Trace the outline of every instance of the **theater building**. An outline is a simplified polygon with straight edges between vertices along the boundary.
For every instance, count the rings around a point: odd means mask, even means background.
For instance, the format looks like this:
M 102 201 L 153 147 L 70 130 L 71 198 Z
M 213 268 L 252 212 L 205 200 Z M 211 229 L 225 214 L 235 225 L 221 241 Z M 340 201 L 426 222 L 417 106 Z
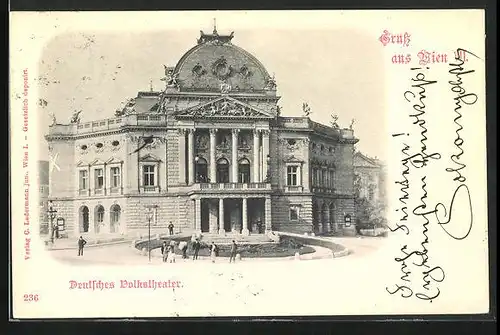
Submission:
M 353 146 L 357 141 L 351 129 L 334 128 L 317 123 L 306 117 L 285 117 L 279 107 L 276 82 L 257 58 L 232 43 L 233 35 L 219 35 L 215 29 L 210 35 L 202 33 L 195 46 L 185 53 L 174 67 L 165 67 L 165 88 L 160 91 L 141 91 L 121 109 L 110 112 L 108 118 L 81 123 L 76 116 L 69 124 L 53 123 L 46 136 L 51 158 L 58 165 L 50 172 L 50 196 L 60 216 L 65 219 L 66 229 L 74 235 L 84 234 L 125 233 L 148 227 L 147 210 L 153 209 L 152 227 L 161 228 L 172 222 L 176 231 L 221 234 L 258 234 L 272 230 L 302 233 L 354 232 Z

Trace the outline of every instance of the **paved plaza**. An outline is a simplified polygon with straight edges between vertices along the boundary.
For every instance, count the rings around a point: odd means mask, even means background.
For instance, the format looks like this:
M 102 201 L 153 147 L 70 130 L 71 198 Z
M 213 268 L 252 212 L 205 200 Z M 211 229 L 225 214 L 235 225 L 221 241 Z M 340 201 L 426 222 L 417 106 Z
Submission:
M 77 256 L 77 249 L 72 249 L 52 250 L 48 252 L 56 259 L 73 264 L 84 265 L 97 265 L 101 264 L 118 265 L 142 265 L 150 263 L 148 257 L 141 254 L 139 250 L 134 249 L 129 242 L 125 242 L 114 244 L 86 247 L 84 251 L 84 257 Z M 323 237 L 344 246 L 349 249 L 349 255 L 337 259 L 347 258 L 351 259 L 364 257 L 376 251 L 384 242 L 384 238 L 362 237 Z M 198 261 L 193 261 L 191 257 L 187 259 L 183 259 L 178 254 L 175 264 L 163 264 L 159 249 L 154 249 L 151 253 L 151 264 L 155 265 L 176 266 L 185 263 L 210 262 L 210 257 L 199 257 Z M 282 261 L 292 261 L 294 257 L 270 258 L 245 258 L 244 255 L 241 262 Z M 314 254 L 319 255 L 319 258 L 323 258 L 327 261 L 332 261 L 331 252 L 325 248 L 314 246 L 316 251 Z M 217 262 L 225 262 L 229 259 L 225 257 L 219 257 Z

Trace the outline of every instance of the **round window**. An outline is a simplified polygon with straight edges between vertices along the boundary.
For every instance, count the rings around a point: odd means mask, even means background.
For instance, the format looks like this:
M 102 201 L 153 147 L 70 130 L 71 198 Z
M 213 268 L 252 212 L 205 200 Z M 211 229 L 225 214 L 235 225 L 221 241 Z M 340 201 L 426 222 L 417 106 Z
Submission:
M 118 146 L 119 145 L 119 141 L 116 140 L 112 142 L 113 147 L 114 146 Z
M 103 144 L 101 143 L 97 143 L 96 146 L 98 148 L 102 148 L 103 146 Z
M 87 150 L 88 146 L 87 148 L 87 145 L 81 145 L 80 149 L 81 147 L 81 150 Z
M 296 140 L 294 139 L 289 139 L 288 142 L 289 145 L 295 145 L 296 144 Z

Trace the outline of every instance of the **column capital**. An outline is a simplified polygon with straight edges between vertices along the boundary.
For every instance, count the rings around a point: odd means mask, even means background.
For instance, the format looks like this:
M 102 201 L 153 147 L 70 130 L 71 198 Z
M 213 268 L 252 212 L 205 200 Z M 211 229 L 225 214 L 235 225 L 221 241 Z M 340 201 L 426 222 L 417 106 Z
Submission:
M 253 129 L 254 136 L 255 135 L 259 135 L 259 132 L 262 130 L 260 129 Z
M 179 128 L 178 131 L 179 135 L 184 135 L 186 134 L 188 130 L 185 128 Z
M 195 128 L 186 128 L 186 130 L 188 133 L 189 134 L 194 134 L 196 130 Z
M 233 128 L 235 129 L 232 129 L 232 134 L 233 134 L 237 135 L 240 131 L 241 130 L 237 128 Z
M 261 130 L 261 131 L 264 137 L 265 136 L 269 136 L 270 134 L 270 130 L 268 129 L 265 129 Z
M 211 135 L 215 135 L 218 131 L 218 129 L 216 128 L 210 128 L 209 131 Z

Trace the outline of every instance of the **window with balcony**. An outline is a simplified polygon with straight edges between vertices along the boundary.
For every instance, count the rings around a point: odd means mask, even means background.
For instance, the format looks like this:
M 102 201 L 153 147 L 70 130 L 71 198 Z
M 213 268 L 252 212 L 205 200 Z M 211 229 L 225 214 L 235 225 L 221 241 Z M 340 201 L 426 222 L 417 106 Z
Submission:
M 238 182 L 241 183 L 250 183 L 250 163 L 247 159 L 243 159 L 239 161 L 238 170 Z
M 228 183 L 229 181 L 229 162 L 224 158 L 222 158 L 217 161 L 217 173 L 216 175 L 218 184 L 219 183 Z
M 152 187 L 156 186 L 155 173 L 155 165 L 143 165 L 143 186 L 148 187 Z
M 298 166 L 288 166 L 287 169 L 287 186 L 298 186 Z

